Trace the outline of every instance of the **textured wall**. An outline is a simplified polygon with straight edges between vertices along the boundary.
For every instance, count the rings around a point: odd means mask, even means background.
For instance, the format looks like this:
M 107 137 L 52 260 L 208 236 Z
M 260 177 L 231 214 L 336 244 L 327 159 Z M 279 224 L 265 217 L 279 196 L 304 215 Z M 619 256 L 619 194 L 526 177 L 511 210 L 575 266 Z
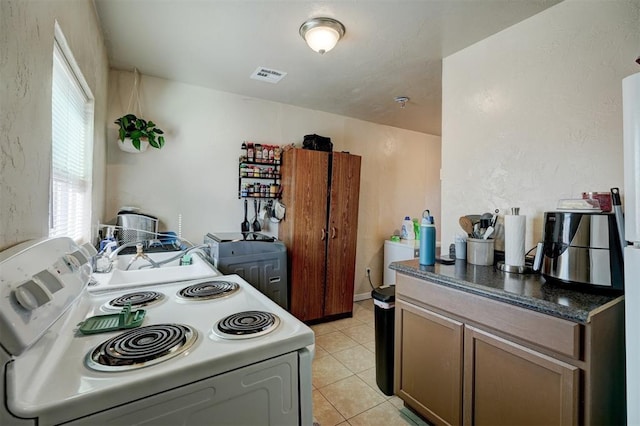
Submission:
M 0 250 L 27 239 L 46 237 L 48 233 L 48 213 L 51 146 L 51 83 L 54 25 L 57 20 L 95 98 L 94 137 L 94 183 L 93 212 L 102 212 L 104 199 L 105 149 L 104 140 L 107 97 L 108 69 L 107 57 L 92 0 L 15 1 L 1 0 L 0 6 Z
M 129 101 L 133 79 L 132 72 L 112 71 L 110 77 L 107 178 L 108 184 L 105 218 L 114 218 L 120 207 L 134 205 L 151 214 L 158 216 L 164 229 L 177 230 L 178 216 L 182 214 L 182 231 L 184 237 L 198 244 L 207 232 L 239 231 L 242 218 L 242 201 L 237 199 L 238 183 L 238 159 L 242 140 L 278 144 L 301 143 L 303 135 L 313 133 L 331 137 L 336 151 L 349 151 L 362 157 L 356 280 L 356 294 L 371 292 L 365 277 L 365 267 L 371 267 L 373 284 L 379 285 L 382 279 L 382 242 L 399 227 L 404 216 L 418 217 L 425 207 L 440 212 L 440 137 L 365 122 L 344 117 L 231 94 L 142 75 L 140 87 L 143 111 L 167 133 L 167 143 L 162 150 L 150 149 L 141 154 L 122 153 L 116 145 L 116 126 L 109 124 L 123 114 Z M 278 230 L 272 226 L 267 229 L 276 234 Z
M 527 249 L 542 238 L 543 211 L 556 209 L 558 199 L 580 197 L 582 191 L 607 191 L 612 187 L 623 187 L 621 78 L 640 70 L 633 60 L 640 54 L 640 1 L 607 1 L 567 0 L 529 19 L 446 58 L 443 67 L 443 176 L 442 187 L 443 243 L 449 244 L 460 230 L 457 219 L 462 215 L 518 206 L 527 217 Z

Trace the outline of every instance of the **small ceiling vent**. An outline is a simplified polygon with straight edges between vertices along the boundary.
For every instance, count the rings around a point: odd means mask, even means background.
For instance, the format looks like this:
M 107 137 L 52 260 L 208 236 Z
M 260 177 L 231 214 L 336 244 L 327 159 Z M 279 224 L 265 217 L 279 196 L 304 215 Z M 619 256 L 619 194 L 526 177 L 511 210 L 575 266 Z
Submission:
M 285 72 L 276 70 L 263 67 L 258 67 L 250 77 L 252 79 L 268 82 L 274 84 L 279 82 L 283 78 L 288 74 Z

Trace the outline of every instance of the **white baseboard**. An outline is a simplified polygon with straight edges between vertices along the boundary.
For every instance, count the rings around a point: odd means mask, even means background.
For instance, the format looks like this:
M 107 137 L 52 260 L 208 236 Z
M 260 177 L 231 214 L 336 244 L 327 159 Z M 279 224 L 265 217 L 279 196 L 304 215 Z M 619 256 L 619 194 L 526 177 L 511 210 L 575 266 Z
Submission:
M 368 293 L 354 294 L 354 302 L 370 299 L 371 298 L 371 294 L 370 292 Z

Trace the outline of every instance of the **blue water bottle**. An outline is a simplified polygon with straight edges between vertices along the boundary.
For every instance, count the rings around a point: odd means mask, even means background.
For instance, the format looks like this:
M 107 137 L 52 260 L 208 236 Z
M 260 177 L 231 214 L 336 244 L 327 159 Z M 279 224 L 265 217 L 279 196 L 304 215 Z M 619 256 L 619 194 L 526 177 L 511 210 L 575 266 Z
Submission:
M 433 215 L 432 217 L 429 210 L 425 210 L 422 217 L 420 235 L 420 245 L 419 264 L 426 266 L 435 265 L 436 243 L 436 232 Z

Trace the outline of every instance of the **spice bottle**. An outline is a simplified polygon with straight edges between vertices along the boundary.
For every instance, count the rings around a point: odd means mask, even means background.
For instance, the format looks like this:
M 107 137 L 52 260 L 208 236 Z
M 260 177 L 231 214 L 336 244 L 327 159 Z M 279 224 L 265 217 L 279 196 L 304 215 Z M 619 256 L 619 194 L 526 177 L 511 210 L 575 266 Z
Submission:
M 252 143 L 248 143 L 247 146 L 247 161 L 252 162 L 254 161 L 254 147 Z
M 278 146 L 276 146 L 274 150 L 274 160 L 275 164 L 280 164 L 281 158 L 281 148 Z

